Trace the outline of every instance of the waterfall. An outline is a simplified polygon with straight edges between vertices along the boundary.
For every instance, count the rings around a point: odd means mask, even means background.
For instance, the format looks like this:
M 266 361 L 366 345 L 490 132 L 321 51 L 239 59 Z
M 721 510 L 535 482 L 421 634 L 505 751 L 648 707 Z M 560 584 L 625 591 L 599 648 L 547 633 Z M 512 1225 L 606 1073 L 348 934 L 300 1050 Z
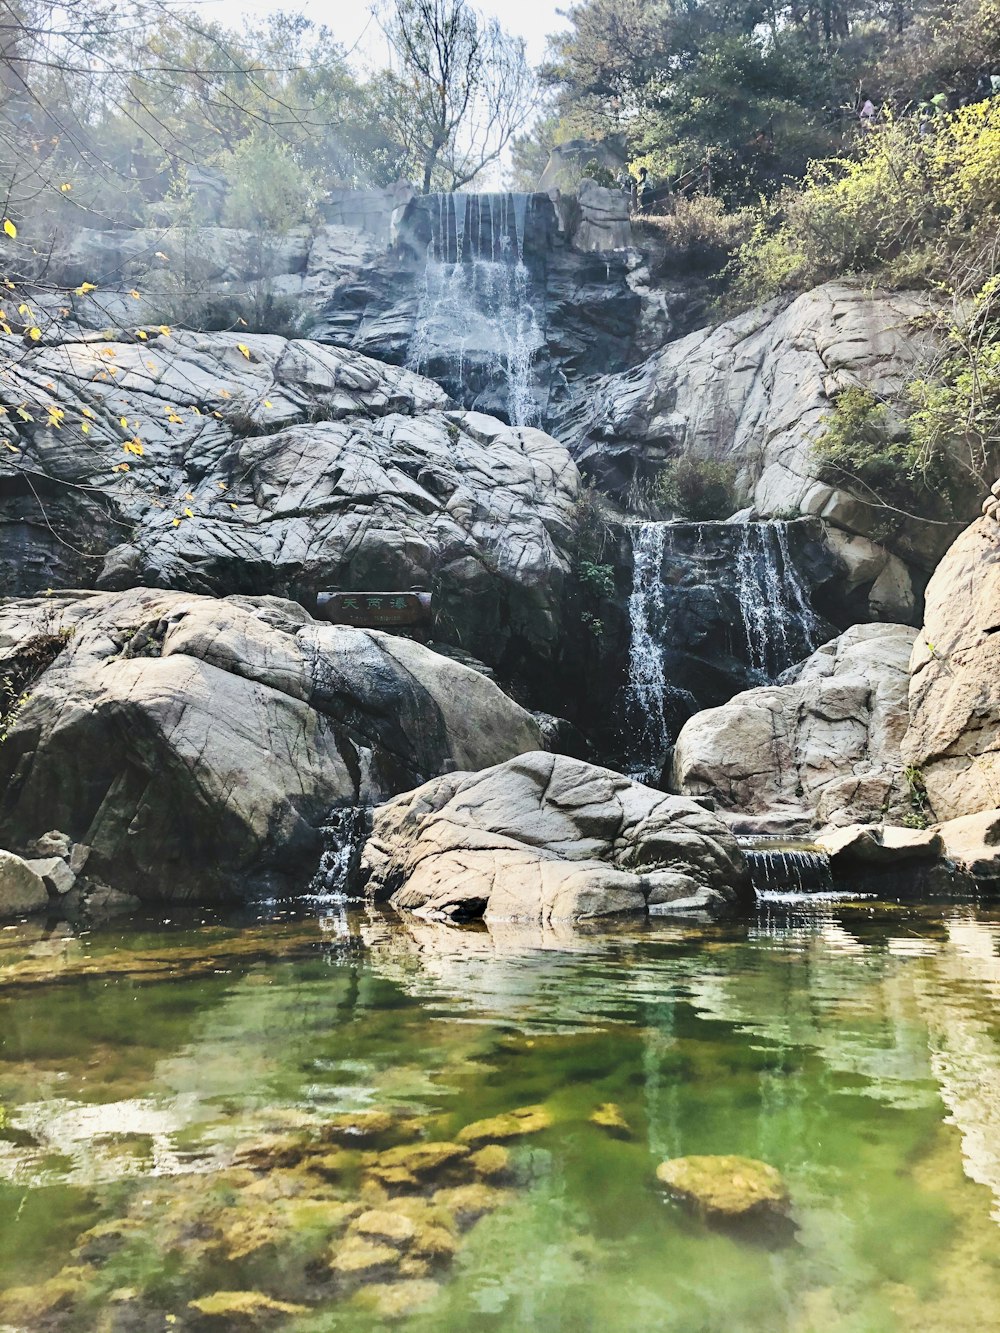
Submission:
M 368 810 L 364 807 L 343 807 L 332 810 L 322 831 L 324 847 L 317 871 L 309 887 L 309 894 L 319 897 L 343 900 L 351 896 L 356 884 L 360 858 L 368 831 Z
M 737 837 L 747 864 L 753 886 L 758 895 L 766 899 L 768 895 L 795 893 L 803 894 L 829 892 L 833 887 L 829 858 L 828 854 L 812 844 L 777 838 L 757 837 Z
M 674 526 L 660 521 L 631 525 L 633 576 L 628 608 L 630 627 L 627 704 L 631 716 L 628 773 L 636 780 L 657 786 L 673 740 L 667 714 L 668 702 L 677 705 L 673 711 L 686 716 L 698 709 L 694 696 L 668 681 L 666 669 L 667 632 L 663 574 L 663 565 Z
M 788 667 L 818 646 L 820 626 L 789 550 L 787 524 L 784 520 L 741 524 L 743 530 L 736 556 L 737 589 L 750 670 L 759 683 L 772 682 Z
M 524 260 L 526 230 L 532 199 L 528 194 L 497 193 L 484 195 L 442 194 L 430 197 L 431 238 L 428 244 L 424 282 L 407 357 L 407 368 L 456 384 L 462 391 L 497 383 L 504 385 L 507 415 L 514 425 L 538 425 L 540 413 L 533 389 L 533 365 L 546 341 L 536 314 L 532 276 Z M 458 394 L 465 402 L 475 395 L 467 392 Z

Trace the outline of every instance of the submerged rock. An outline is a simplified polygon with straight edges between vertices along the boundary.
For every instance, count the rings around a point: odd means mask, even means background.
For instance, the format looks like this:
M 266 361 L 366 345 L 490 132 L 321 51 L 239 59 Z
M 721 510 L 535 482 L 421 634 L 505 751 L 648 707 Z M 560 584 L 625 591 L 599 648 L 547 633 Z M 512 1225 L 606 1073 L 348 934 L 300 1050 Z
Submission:
M 673 764 L 675 784 L 688 795 L 711 795 L 723 809 L 747 814 L 778 813 L 822 824 L 871 823 L 911 812 L 910 793 L 905 780 L 900 745 L 907 728 L 907 664 L 916 631 L 901 625 L 857 625 L 818 650 L 783 678 L 786 683 L 756 688 L 738 695 L 725 705 L 698 713 L 684 725 L 676 744 Z
M 373 831 L 362 861 L 369 874 L 368 892 L 375 900 L 390 898 L 393 905 L 443 919 L 480 917 L 541 922 L 661 909 L 684 910 L 733 904 L 748 892 L 746 868 L 733 836 L 718 819 L 694 802 L 656 792 L 615 773 L 565 756 L 538 752 L 475 774 L 459 773 L 434 781 L 376 810 Z
M 622 1138 L 628 1138 L 632 1136 L 632 1131 L 619 1106 L 615 1103 L 610 1102 L 599 1105 L 588 1118 L 590 1122 L 603 1129 L 613 1137 Z
M 679 1157 L 663 1162 L 657 1169 L 657 1178 L 672 1195 L 712 1223 L 724 1225 L 752 1223 L 773 1224 L 787 1221 L 790 1208 L 790 1196 L 781 1175 L 776 1168 L 758 1160 L 732 1155 Z
M 539 732 L 532 718 L 486 677 L 409 640 L 373 631 L 317 623 L 297 604 L 273 598 L 213 598 L 137 589 L 117 594 L 69 594 L 0 603 L 0 671 L 45 625 L 62 631 L 61 650 L 34 683 L 0 750 L 0 839 L 22 847 L 57 823 L 72 839 L 92 847 L 86 870 L 145 900 L 212 900 L 302 889 L 319 860 L 322 830 L 332 806 L 371 804 L 452 768 L 477 768 L 539 746 Z
M 536 1133 L 549 1128 L 552 1122 L 551 1114 L 543 1105 L 524 1107 L 467 1125 L 458 1134 L 459 1142 L 475 1145 L 512 1139 Z M 476 1156 L 482 1161 L 482 1152 Z
M 284 1316 L 308 1313 L 308 1307 L 290 1302 L 276 1300 L 257 1291 L 248 1290 L 244 1291 L 219 1291 L 189 1302 L 189 1308 L 197 1313 L 212 1327 L 237 1329 L 272 1321 Z

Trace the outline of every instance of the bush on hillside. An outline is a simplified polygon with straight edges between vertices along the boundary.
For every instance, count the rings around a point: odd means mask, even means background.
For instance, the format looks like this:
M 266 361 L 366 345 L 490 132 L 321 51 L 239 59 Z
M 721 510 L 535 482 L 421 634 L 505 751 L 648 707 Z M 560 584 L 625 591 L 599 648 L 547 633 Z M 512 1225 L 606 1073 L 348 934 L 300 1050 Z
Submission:
M 657 479 L 653 496 L 657 503 L 692 521 L 703 521 L 725 519 L 735 512 L 738 506 L 736 491 L 736 470 L 732 464 L 709 459 L 700 459 L 685 455 L 670 462 Z

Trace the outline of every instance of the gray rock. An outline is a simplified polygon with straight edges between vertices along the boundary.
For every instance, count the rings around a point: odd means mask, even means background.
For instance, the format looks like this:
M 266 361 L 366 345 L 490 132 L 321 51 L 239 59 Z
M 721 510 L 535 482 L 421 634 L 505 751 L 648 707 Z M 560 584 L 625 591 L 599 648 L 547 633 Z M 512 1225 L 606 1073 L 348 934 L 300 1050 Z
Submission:
M 750 893 L 746 868 L 734 839 L 718 819 L 689 800 L 659 793 L 614 773 L 562 755 L 532 752 L 478 774 L 457 773 L 432 782 L 377 809 L 363 861 L 370 896 L 431 918 L 509 920 L 543 923 L 633 912 L 717 908 L 739 901 Z
M 907 726 L 907 663 L 916 632 L 904 625 L 858 625 L 822 647 L 782 679 L 787 683 L 745 691 L 723 706 L 696 714 L 681 730 L 674 752 L 674 780 L 681 792 L 713 795 L 723 808 L 751 815 L 778 815 L 832 825 L 879 822 L 886 816 L 900 818 L 910 809 L 909 791 L 904 780 L 900 745 Z
M 979 883 L 1000 882 L 1000 809 L 991 809 L 946 821 L 937 827 L 946 854 L 961 870 Z
M 596 382 L 588 396 L 577 398 L 551 428 L 567 443 L 584 472 L 613 493 L 625 496 L 634 483 L 652 480 L 667 461 L 680 454 L 734 463 L 740 499 L 764 515 L 811 514 L 883 548 L 883 563 L 893 553 L 911 570 L 930 572 L 956 529 L 915 520 L 902 521 L 886 536 L 886 512 L 846 485 L 823 480 L 811 446 L 824 427 L 837 393 L 861 384 L 887 400 L 901 390 L 934 336 L 915 331 L 914 321 L 932 307 L 933 299 L 922 293 L 871 291 L 862 284 L 842 281 L 826 284 L 789 302 L 776 301 L 668 344 L 642 365 Z M 872 615 L 895 615 L 914 600 L 912 581 L 905 587 L 879 589 Z M 970 490 L 968 504 L 978 508 L 978 497 Z
M 829 855 L 831 864 L 835 871 L 850 865 L 883 866 L 917 861 L 938 860 L 944 855 L 944 842 L 939 831 L 933 828 L 920 829 L 878 824 L 870 825 L 853 824 L 817 834 L 815 844 Z
M 60 857 L 64 859 L 69 857 L 72 845 L 71 839 L 65 834 L 54 829 L 31 843 L 28 850 L 40 857 Z
M 0 919 L 10 919 L 25 914 L 46 910 L 49 903 L 49 894 L 40 876 L 21 858 L 7 851 L 0 851 Z
M 315 623 L 301 607 L 272 598 L 217 599 L 138 588 L 121 594 L 70 595 L 0 602 L 0 672 L 42 623 L 69 631 L 66 648 L 36 682 L 0 750 L 0 837 L 21 846 L 55 824 L 92 850 L 87 869 L 104 881 L 147 900 L 242 898 L 262 891 L 286 893 L 304 887 L 319 858 L 322 828 L 332 806 L 372 804 L 450 768 L 477 769 L 539 746 L 539 731 L 532 718 L 483 675 L 408 640 L 372 631 Z
M 76 876 L 66 861 L 59 856 L 26 860 L 26 864 L 42 879 L 49 894 L 54 897 L 61 896 L 71 891 L 76 884 Z
M 950 548 L 928 584 L 923 627 L 914 644 L 910 667 L 909 726 L 902 748 L 905 762 L 920 772 L 934 816 L 946 821 L 1000 806 L 1000 607 L 1000 541 L 996 524 L 986 516 L 973 523 Z
M 72 846 L 68 863 L 71 871 L 76 875 L 81 874 L 90 858 L 91 848 L 85 844 L 81 843 L 77 843 Z
M 439 637 L 451 638 L 492 665 L 507 657 L 544 659 L 555 651 L 579 477 L 563 446 L 537 429 L 513 429 L 480 414 L 447 411 L 447 398 L 431 381 L 338 348 L 268 336 L 181 333 L 143 343 L 67 343 L 28 352 L 11 372 L 28 398 L 38 376 L 56 385 L 54 399 L 79 404 L 56 431 L 23 424 L 12 438 L 23 454 L 0 470 L 32 468 L 32 489 L 0 511 L 0 583 L 20 594 L 73 583 L 117 589 L 143 584 L 206 593 L 254 592 L 295 598 L 309 605 L 322 587 L 389 590 L 419 585 L 434 589 Z M 92 556 L 74 556 L 51 530 L 89 531 Z M 142 439 L 142 458 L 122 451 L 133 432 Z M 82 434 L 83 408 L 94 413 L 88 434 Z M 112 364 L 118 376 L 94 379 Z M 111 470 L 131 458 L 129 473 Z

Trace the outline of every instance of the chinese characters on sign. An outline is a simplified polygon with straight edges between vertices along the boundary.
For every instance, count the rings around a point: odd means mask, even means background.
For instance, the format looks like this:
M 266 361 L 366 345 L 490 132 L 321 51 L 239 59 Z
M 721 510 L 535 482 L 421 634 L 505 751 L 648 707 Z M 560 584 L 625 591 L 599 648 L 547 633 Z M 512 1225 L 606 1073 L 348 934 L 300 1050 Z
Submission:
M 317 598 L 317 613 L 320 618 L 336 623 L 364 627 L 400 626 L 429 624 L 431 620 L 431 593 L 410 590 L 409 592 L 334 592 L 320 593 Z

